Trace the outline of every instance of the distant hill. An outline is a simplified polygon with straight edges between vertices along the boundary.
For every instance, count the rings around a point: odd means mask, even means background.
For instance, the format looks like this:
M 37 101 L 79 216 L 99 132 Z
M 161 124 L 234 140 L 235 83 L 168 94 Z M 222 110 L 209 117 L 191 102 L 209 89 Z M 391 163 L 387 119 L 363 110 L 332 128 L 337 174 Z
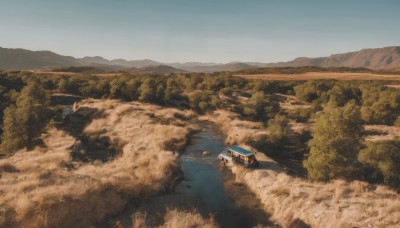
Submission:
M 267 64 L 266 66 L 271 67 L 295 67 L 306 66 L 329 67 L 341 67 L 362 68 L 366 68 L 376 70 L 389 69 L 393 68 L 400 67 L 400 46 L 395 47 L 390 47 L 370 49 L 363 49 L 359 51 L 340 54 L 335 54 L 328 57 L 311 58 L 301 57 L 288 62 L 283 62 Z
M 106 65 L 117 66 L 127 68 L 139 68 L 151 66 L 157 66 L 161 64 L 161 63 L 151 60 L 135 60 L 127 61 L 129 60 L 120 59 L 108 60 L 102 57 L 96 56 L 94 57 L 86 57 L 79 59 L 78 60 L 84 64 L 97 64 Z
M 81 67 L 73 67 L 55 68 L 51 70 L 54 72 L 63 72 L 80 73 L 87 73 L 94 74 L 105 73 L 105 71 L 99 68 L 87 66 L 83 66 Z
M 222 64 L 206 66 L 195 66 L 185 67 L 184 69 L 191 72 L 202 72 L 209 73 L 223 71 L 235 71 L 252 68 L 256 67 L 244 63 L 230 63 L 226 64 Z
M 0 46 L 0 69 L 12 69 L 19 70 L 39 68 L 56 67 L 82 66 L 81 65 L 80 61 L 72 57 L 68 56 L 64 56 L 48 51 L 31 51 L 23 49 L 17 49 L 1 48 Z
M 160 65 L 156 66 L 152 66 L 140 68 L 131 68 L 126 70 L 127 72 L 132 73 L 138 73 L 155 74 L 163 74 L 182 73 L 187 73 L 187 71 L 186 71 L 169 66 L 165 65 Z

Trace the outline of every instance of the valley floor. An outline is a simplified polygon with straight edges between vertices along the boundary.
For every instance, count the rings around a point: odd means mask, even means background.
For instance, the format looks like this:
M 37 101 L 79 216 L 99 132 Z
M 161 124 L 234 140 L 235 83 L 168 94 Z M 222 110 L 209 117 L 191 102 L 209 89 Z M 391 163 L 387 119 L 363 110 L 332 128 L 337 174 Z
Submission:
M 0 227 L 79 227 L 102 226 L 105 220 L 115 222 L 112 226 L 119 227 L 118 221 L 110 219 L 125 209 L 128 204 L 134 200 L 157 196 L 173 189 L 183 176 L 177 159 L 180 151 L 187 145 L 190 135 L 199 129 L 191 120 L 197 116 L 193 112 L 134 102 L 127 103 L 115 100 L 102 100 L 88 99 L 76 103 L 73 108 L 73 114 L 69 115 L 63 124 L 55 124 L 49 127 L 42 137 L 44 144 L 31 151 L 21 150 L 8 158 L 0 159 Z M 261 169 L 249 170 L 234 166 L 231 171 L 236 175 L 237 181 L 245 184 L 258 196 L 272 221 L 283 226 L 308 224 L 314 227 L 369 227 L 397 227 L 400 223 L 400 196 L 384 186 L 376 186 L 361 182 L 347 182 L 339 180 L 329 183 L 311 182 L 303 178 L 291 176 L 289 170 L 250 146 L 265 140 L 267 133 L 261 123 L 241 120 L 232 112 L 218 110 L 211 114 L 197 118 L 202 121 L 210 121 L 221 127 L 226 136 L 225 145 L 237 144 L 254 151 L 261 164 Z M 202 215 L 194 210 L 181 211 L 171 208 L 162 213 L 163 221 L 156 226 L 169 227 L 217 227 L 213 219 Z M 154 226 L 146 223 L 146 214 L 136 213 L 132 217 L 132 227 Z

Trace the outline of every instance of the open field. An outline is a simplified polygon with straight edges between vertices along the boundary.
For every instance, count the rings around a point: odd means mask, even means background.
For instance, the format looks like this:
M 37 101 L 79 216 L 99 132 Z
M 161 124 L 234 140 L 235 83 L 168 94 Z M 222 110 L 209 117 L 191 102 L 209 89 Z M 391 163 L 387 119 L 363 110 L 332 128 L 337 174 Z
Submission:
M 387 85 L 387 87 L 400 89 L 400 85 L 396 84 L 398 85 Z
M 293 80 L 305 80 L 303 81 L 310 80 L 328 79 L 343 80 L 400 80 L 400 75 L 385 75 L 366 73 L 337 73 L 315 72 L 310 72 L 302 74 L 258 74 L 238 75 L 234 75 L 248 79 L 253 79 L 276 80 L 284 80 L 288 81 Z
M 183 148 L 189 135 L 196 128 L 186 121 L 195 115 L 191 112 L 183 112 L 175 109 L 137 103 L 125 103 L 114 100 L 84 100 L 74 106 L 74 113 L 70 116 L 68 126 L 50 127 L 42 137 L 44 145 L 31 151 L 21 150 L 11 156 L 0 161 L 1 174 L 0 179 L 0 227 L 87 227 L 100 225 L 108 217 L 121 211 L 131 199 L 153 195 L 173 188 L 181 176 L 176 158 L 177 152 Z M 171 212 L 165 216 L 169 218 L 178 212 Z M 168 223 L 175 224 L 173 219 Z

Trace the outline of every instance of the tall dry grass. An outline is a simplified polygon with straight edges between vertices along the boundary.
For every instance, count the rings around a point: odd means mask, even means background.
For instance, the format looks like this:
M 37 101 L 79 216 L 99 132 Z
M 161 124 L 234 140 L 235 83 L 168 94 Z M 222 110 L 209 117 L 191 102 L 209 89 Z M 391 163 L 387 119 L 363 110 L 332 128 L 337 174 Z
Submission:
M 226 138 L 225 143 L 228 145 L 250 144 L 248 145 L 256 146 L 265 141 L 267 136 L 267 133 L 261 122 L 255 122 L 240 120 L 239 115 L 225 110 L 218 110 L 213 113 L 209 115 L 199 117 L 200 120 L 213 122 L 221 127 L 222 131 L 226 134 Z
M 74 106 L 76 113 L 83 117 L 93 113 L 85 113 L 87 107 L 102 113 L 101 117 L 95 119 L 83 129 L 84 134 L 88 137 L 108 137 L 112 141 L 123 145 L 121 154 L 106 162 L 85 162 L 73 160 L 71 156 L 72 149 L 77 140 L 63 131 L 51 127 L 43 137 L 46 147 L 41 147 L 31 151 L 18 151 L 14 156 L 0 160 L 0 227 L 89 227 L 99 225 L 108 217 L 121 211 L 132 198 L 152 195 L 172 188 L 175 180 L 179 175 L 179 169 L 176 159 L 178 150 L 185 145 L 187 137 L 193 128 L 186 121 L 190 114 L 174 109 L 163 109 L 157 106 L 137 103 L 123 103 L 116 101 L 85 100 Z M 161 118 L 175 117 L 179 123 L 173 122 L 166 124 L 159 123 Z
M 312 182 L 302 178 L 290 176 L 284 172 L 284 168 L 274 161 L 250 146 L 254 141 L 253 137 L 258 140 L 262 140 L 259 136 L 259 124 L 246 121 L 240 121 L 235 114 L 224 111 L 218 111 L 214 114 L 201 118 L 220 124 L 222 129 L 227 134 L 227 144 L 238 144 L 254 152 L 260 163 L 260 168 L 253 170 L 244 168 L 240 166 L 231 166 L 232 171 L 236 176 L 236 181 L 245 183 L 259 198 L 263 204 L 266 212 L 271 215 L 271 219 L 286 227 L 290 227 L 294 224 L 309 224 L 313 227 L 400 227 L 400 195 L 384 186 L 375 186 L 361 181 L 349 182 L 338 180 L 328 183 Z
M 202 217 L 201 214 L 196 211 L 182 211 L 175 209 L 168 209 L 164 217 L 164 223 L 157 227 L 162 228 L 214 228 L 219 227 L 215 221 L 212 217 L 207 219 Z M 146 217 L 146 214 L 141 213 L 137 211 L 132 217 L 132 228 L 142 228 L 155 227 L 149 224 Z

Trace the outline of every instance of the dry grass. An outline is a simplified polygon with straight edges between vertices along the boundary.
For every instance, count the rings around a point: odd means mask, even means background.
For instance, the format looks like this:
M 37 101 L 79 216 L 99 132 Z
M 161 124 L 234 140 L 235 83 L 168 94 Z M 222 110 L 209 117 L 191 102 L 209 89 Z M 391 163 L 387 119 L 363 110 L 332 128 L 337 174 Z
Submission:
M 122 210 L 130 199 L 158 193 L 172 187 L 176 178 L 179 169 L 176 159 L 177 155 L 174 150 L 178 150 L 185 145 L 187 137 L 192 129 L 183 119 L 179 120 L 181 126 L 160 124 L 157 116 L 162 117 L 183 115 L 181 111 L 173 109 L 166 110 L 154 105 L 146 105 L 138 103 L 122 103 L 115 101 L 86 100 L 76 106 L 76 112 L 83 116 L 89 115 L 83 107 L 89 107 L 103 113 L 101 117 L 92 121 L 84 130 L 85 136 L 108 137 L 111 141 L 124 145 L 120 155 L 105 163 L 74 161 L 71 157 L 72 145 L 76 144 L 76 139 L 63 131 L 52 128 L 43 136 L 46 147 L 36 149 L 32 151 L 20 151 L 11 157 L 2 160 L 0 164 L 0 227 L 87 227 L 99 225 L 105 218 Z
M 291 95 L 280 94 L 276 94 L 274 95 L 279 97 L 281 101 L 280 103 L 280 107 L 284 110 L 288 112 L 292 112 L 297 110 L 299 109 L 303 109 L 310 108 L 311 106 L 310 104 L 306 104 L 298 100 L 295 96 Z
M 212 114 L 205 116 L 198 117 L 200 120 L 209 121 L 213 122 L 218 125 L 219 125 L 226 135 L 225 143 L 229 145 L 249 144 L 254 146 L 258 144 L 263 142 L 266 138 L 267 134 L 261 122 L 255 122 L 240 120 L 238 114 L 223 110 L 217 110 Z
M 349 182 L 338 180 L 329 183 L 311 182 L 305 179 L 290 176 L 286 174 L 281 166 L 263 154 L 258 152 L 254 148 L 242 144 L 241 146 L 256 153 L 257 158 L 260 162 L 260 168 L 253 170 L 246 169 L 240 166 L 231 166 L 232 171 L 236 176 L 236 180 L 246 184 L 260 199 L 264 206 L 265 211 L 271 215 L 271 219 L 279 223 L 284 226 L 291 226 L 292 224 L 303 223 L 309 224 L 314 227 L 399 227 L 400 223 L 400 196 L 395 192 L 383 186 L 375 186 L 361 181 Z M 232 121 L 228 121 L 236 118 L 233 114 L 219 111 L 218 114 L 207 116 L 208 120 L 211 121 L 224 124 L 222 128 L 228 136 L 228 140 L 239 141 L 246 144 L 250 140 L 240 140 L 248 138 L 247 134 L 256 133 L 258 129 L 256 129 L 257 123 L 248 123 L 244 120 L 244 124 L 238 126 L 238 122 Z M 237 130 L 239 136 L 235 138 Z M 229 140 L 229 136 L 234 137 Z M 246 137 L 241 136 L 243 133 Z
M 366 131 L 375 132 L 380 133 L 377 135 L 369 135 L 364 138 L 369 141 L 374 141 L 391 140 L 395 137 L 400 137 L 400 127 L 383 125 L 366 125 L 365 128 Z
M 254 79 L 275 80 L 314 80 L 325 79 L 348 80 L 400 80 L 400 75 L 383 75 L 367 73 L 338 73 L 316 72 L 310 72 L 302 74 L 263 74 L 241 75 L 235 75 L 241 77 L 248 79 Z
M 218 227 L 215 221 L 212 217 L 208 219 L 202 217 L 198 212 L 194 211 L 180 211 L 176 209 L 168 209 L 164 217 L 164 223 L 158 227 L 163 228 L 189 228 L 187 227 L 196 228 L 213 228 Z M 137 211 L 132 217 L 132 228 L 140 228 L 155 227 L 147 223 L 146 214 L 141 213 Z
M 163 226 L 161 227 L 166 228 L 188 227 L 196 227 L 203 228 L 201 227 L 208 228 L 217 227 L 215 221 L 211 218 L 207 220 L 203 218 L 200 214 L 194 211 L 195 212 L 181 212 L 177 210 L 168 210 L 166 215 L 165 216 L 165 222 Z
M 376 187 L 363 182 L 346 182 L 342 180 L 337 180 L 328 184 L 322 183 L 312 182 L 299 178 L 291 177 L 284 173 L 283 170 L 279 171 L 276 165 L 268 164 L 257 170 L 246 170 L 241 167 L 233 166 L 232 171 L 237 174 L 238 180 L 248 185 L 252 191 L 256 193 L 264 205 L 264 209 L 271 214 L 271 219 L 280 223 L 284 226 L 288 226 L 292 222 L 297 219 L 305 222 L 313 227 L 366 227 L 370 226 L 375 227 L 398 227 L 400 224 L 400 199 L 399 195 L 383 186 Z M 273 163 L 273 161 L 267 158 L 262 153 L 257 153 L 257 158 L 263 162 L 267 161 Z
M 388 87 L 393 88 L 400 89 L 400 85 L 398 84 L 394 85 L 385 85 Z

